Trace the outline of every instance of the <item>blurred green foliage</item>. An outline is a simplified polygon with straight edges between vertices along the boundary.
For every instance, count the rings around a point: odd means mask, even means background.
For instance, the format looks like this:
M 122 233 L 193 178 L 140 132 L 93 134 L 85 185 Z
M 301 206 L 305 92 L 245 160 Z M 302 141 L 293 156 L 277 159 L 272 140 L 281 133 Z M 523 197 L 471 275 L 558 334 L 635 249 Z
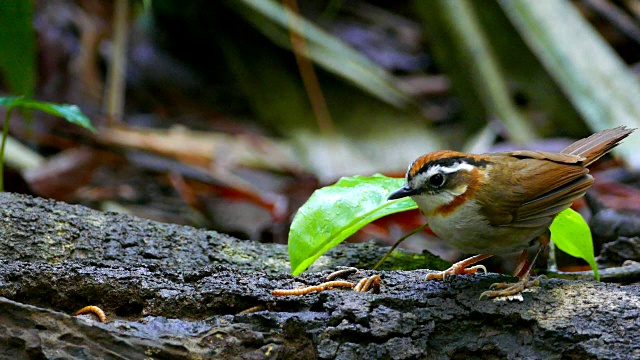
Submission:
M 33 1 L 27 0 L 1 0 L 0 5 L 0 79 L 4 80 L 9 91 L 15 95 L 33 96 L 35 84 L 35 72 L 36 54 L 35 31 L 32 24 Z
M 0 97 L 0 107 L 5 107 L 7 108 L 3 125 L 2 140 L 0 144 L 0 192 L 4 190 L 4 158 L 5 148 L 9 131 L 9 123 L 11 119 L 11 115 L 14 108 L 21 110 L 38 110 L 64 119 L 71 123 L 87 129 L 95 133 L 96 131 L 89 118 L 84 115 L 78 106 L 74 105 L 64 105 L 40 101 L 29 99 L 24 96 L 18 96 L 14 97 Z
M 163 28 L 177 29 L 187 36 L 196 36 L 197 49 L 189 49 L 179 34 L 172 46 L 188 54 L 198 53 L 196 61 L 208 72 L 215 72 L 232 80 L 235 88 L 243 93 L 254 114 L 262 121 L 282 134 L 291 136 L 302 130 L 317 133 L 318 129 L 307 94 L 291 52 L 290 31 L 303 36 L 307 46 L 306 55 L 318 66 L 320 83 L 330 111 L 340 133 L 357 137 L 378 136 L 377 129 L 391 137 L 394 127 L 408 125 L 425 133 L 418 144 L 422 153 L 438 148 L 462 147 L 460 141 L 482 131 L 495 119 L 503 124 L 509 139 L 526 147 L 537 138 L 558 135 L 577 137 L 608 127 L 620 125 L 639 127 L 639 116 L 621 116 L 623 110 L 635 114 L 640 103 L 632 101 L 639 86 L 635 76 L 569 0 L 535 2 L 518 0 L 476 2 L 469 0 L 411 1 L 416 16 L 424 25 L 427 45 L 439 69 L 444 71 L 452 82 L 452 92 L 462 104 L 463 134 L 457 134 L 451 145 L 447 146 L 446 131 L 433 132 L 419 107 L 395 83 L 394 77 L 355 51 L 318 25 L 290 11 L 279 2 L 271 0 L 250 0 L 211 2 L 201 0 L 189 2 L 186 6 L 170 0 L 155 0 L 152 5 Z M 621 149 L 627 161 L 635 166 L 640 166 L 630 155 L 638 152 L 637 146 L 627 142 Z M 215 47 L 218 55 L 211 64 L 201 54 L 200 47 Z M 347 7 L 343 3 L 325 2 L 334 17 Z M 561 34 L 571 32 L 571 28 L 580 28 L 569 41 Z M 601 77 L 605 68 L 616 68 L 605 78 Z M 614 96 L 605 97 L 598 95 L 606 91 Z M 580 62 L 578 58 L 599 60 Z M 314 5 L 322 7 L 323 2 L 318 1 Z

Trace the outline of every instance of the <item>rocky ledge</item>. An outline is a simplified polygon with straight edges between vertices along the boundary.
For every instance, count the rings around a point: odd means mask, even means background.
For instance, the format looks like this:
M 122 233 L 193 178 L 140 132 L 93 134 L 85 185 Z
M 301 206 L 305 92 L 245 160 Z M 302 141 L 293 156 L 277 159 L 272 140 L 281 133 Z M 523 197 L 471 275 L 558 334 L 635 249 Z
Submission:
M 273 297 L 271 290 L 319 284 L 338 264 L 368 268 L 387 250 L 371 244 L 345 245 L 325 255 L 311 271 L 298 277 L 289 276 L 286 247 L 239 240 L 217 233 L 183 226 L 158 223 L 118 214 L 100 212 L 63 203 L 2 192 L 0 196 L 0 348 L 0 353 L 13 359 L 50 358 L 158 359 L 231 358 L 262 359 L 322 359 L 523 358 L 533 359 L 576 358 L 640 358 L 640 286 L 551 279 L 523 295 L 522 301 L 478 300 L 479 295 L 493 282 L 515 280 L 510 277 L 493 274 L 455 277 L 452 282 L 422 281 L 428 270 L 380 271 L 382 285 L 380 293 L 360 293 L 347 289 L 336 289 L 299 296 Z M 98 305 L 108 315 L 106 324 L 91 315 L 72 315 L 86 305 Z M 353 282 L 375 272 L 362 270 L 346 279 Z M 256 307 L 261 311 L 239 314 L 243 310 Z

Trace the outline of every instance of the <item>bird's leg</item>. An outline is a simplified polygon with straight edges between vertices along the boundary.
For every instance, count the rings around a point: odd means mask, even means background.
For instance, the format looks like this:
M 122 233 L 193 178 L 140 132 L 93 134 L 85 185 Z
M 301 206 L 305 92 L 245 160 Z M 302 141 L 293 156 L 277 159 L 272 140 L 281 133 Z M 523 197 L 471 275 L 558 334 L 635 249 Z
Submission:
M 440 272 L 432 273 L 426 275 L 425 280 L 435 279 L 439 279 L 446 280 L 446 278 L 452 275 L 469 274 L 475 274 L 478 270 L 482 269 L 486 273 L 487 271 L 485 266 L 479 265 L 467 267 L 494 255 L 486 254 L 480 254 L 455 263 L 448 269 Z
M 483 297 L 492 298 L 503 296 L 509 296 L 517 294 L 528 288 L 535 286 L 539 286 L 541 277 L 537 277 L 535 280 L 531 280 L 530 274 L 537 258 L 546 247 L 548 245 L 548 241 L 543 241 L 541 238 L 541 244 L 533 260 L 524 274 L 520 278 L 518 282 L 514 283 L 495 283 L 490 286 L 491 290 L 483 292 L 480 296 L 481 300 Z M 520 258 L 520 261 L 526 261 L 526 248 Z
M 521 253 L 518 260 L 516 267 L 516 268 L 513 273 L 513 276 L 515 276 L 519 277 L 525 274 L 528 270 L 528 266 L 530 266 L 530 264 L 528 261 L 528 249 L 524 249 Z

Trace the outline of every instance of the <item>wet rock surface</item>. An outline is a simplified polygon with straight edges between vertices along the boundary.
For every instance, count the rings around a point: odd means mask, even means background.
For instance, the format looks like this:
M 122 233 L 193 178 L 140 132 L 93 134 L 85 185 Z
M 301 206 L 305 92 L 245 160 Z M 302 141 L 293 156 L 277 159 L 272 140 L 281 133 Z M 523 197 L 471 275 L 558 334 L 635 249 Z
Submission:
M 294 278 L 288 275 L 286 247 L 237 240 L 214 232 L 152 222 L 122 215 L 101 213 L 81 207 L 5 193 L 0 196 L 0 353 L 13 359 L 31 358 L 180 359 L 205 358 L 285 359 L 294 358 L 306 359 L 539 358 L 640 358 L 640 286 L 559 280 L 543 281 L 542 286 L 523 294 L 523 301 L 477 300 L 492 282 L 515 280 L 495 274 L 456 277 L 448 283 L 422 280 L 428 271 L 380 271 L 383 282 L 380 294 L 359 293 L 343 288 L 299 296 L 273 297 L 270 291 L 319 284 L 335 265 L 367 263 L 369 258 L 378 259 L 378 248 L 369 244 L 343 248 L 324 258 L 317 270 Z M 98 305 L 107 313 L 108 323 L 99 323 L 93 315 L 71 316 L 85 305 Z M 376 272 L 362 271 L 347 278 L 353 282 Z M 241 315 L 239 311 L 261 305 L 265 310 Z

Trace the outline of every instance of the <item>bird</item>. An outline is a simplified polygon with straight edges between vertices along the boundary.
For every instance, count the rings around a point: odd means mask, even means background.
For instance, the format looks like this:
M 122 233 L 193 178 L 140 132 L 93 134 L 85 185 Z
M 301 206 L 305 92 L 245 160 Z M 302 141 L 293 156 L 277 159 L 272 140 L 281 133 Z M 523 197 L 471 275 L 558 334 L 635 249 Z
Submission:
M 551 152 L 524 150 L 479 154 L 471 154 L 448 150 L 435 151 L 421 156 L 411 163 L 406 173 L 406 180 L 404 186 L 388 195 L 388 201 L 409 197 L 415 202 L 430 228 L 439 238 L 468 254 L 479 254 L 453 264 L 449 269 L 427 275 L 426 279 L 446 279 L 452 275 L 473 274 L 486 268 L 476 263 L 494 255 L 521 252 L 521 264 L 525 263 L 527 248 L 539 241 L 540 246 L 535 258 L 527 270 L 516 283 L 497 283 L 492 285 L 491 290 L 483 292 L 480 297 L 492 298 L 515 295 L 530 287 L 539 285 L 539 279 L 531 280 L 530 273 L 535 261 L 550 239 L 549 227 L 558 214 L 572 205 L 573 201 L 583 196 L 594 181 L 587 167 L 618 145 L 636 129 L 620 126 L 598 132 L 576 142 L 559 152 Z

